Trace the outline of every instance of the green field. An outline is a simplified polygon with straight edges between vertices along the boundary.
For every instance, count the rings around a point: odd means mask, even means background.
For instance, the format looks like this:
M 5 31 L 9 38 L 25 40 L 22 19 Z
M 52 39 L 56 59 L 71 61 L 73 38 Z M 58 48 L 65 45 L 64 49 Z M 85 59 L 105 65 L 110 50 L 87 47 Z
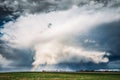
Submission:
M 12 72 L 10 73 L 0 73 L 0 80 L 120 80 L 120 72 Z

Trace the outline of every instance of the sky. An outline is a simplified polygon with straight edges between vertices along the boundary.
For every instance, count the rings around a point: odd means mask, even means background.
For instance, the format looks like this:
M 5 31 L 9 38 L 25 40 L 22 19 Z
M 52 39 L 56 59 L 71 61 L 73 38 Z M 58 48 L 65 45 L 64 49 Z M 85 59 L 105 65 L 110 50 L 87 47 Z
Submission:
M 0 0 L 0 72 L 13 71 L 44 71 L 42 70 L 51 71 L 68 71 L 89 70 L 115 70 L 120 71 L 120 14 L 120 0 Z

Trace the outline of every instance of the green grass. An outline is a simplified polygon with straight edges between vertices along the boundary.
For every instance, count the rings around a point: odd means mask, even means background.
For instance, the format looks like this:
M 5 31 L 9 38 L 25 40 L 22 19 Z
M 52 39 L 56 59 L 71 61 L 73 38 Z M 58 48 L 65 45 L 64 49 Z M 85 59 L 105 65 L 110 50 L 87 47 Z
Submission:
M 13 72 L 9 73 L 0 73 L 0 80 L 120 80 L 120 72 L 79 72 L 81 73 L 75 72 Z

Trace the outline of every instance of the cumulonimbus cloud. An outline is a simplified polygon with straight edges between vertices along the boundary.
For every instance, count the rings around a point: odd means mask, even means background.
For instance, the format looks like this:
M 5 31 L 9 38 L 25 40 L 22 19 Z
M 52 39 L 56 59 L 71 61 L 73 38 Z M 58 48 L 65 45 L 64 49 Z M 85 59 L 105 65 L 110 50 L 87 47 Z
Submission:
M 98 51 L 88 51 L 82 48 L 82 46 L 77 44 L 76 39 L 79 38 L 75 36 L 77 36 L 82 37 L 79 35 L 86 35 L 89 30 L 94 27 L 98 25 L 103 23 L 107 23 L 120 19 L 120 17 L 119 12 L 115 11 L 113 12 L 115 13 L 109 13 L 113 10 L 104 11 L 106 10 L 95 12 L 94 11 L 94 10 L 87 11 L 80 8 L 76 6 L 74 6 L 70 9 L 65 11 L 55 11 L 48 13 L 32 14 L 28 14 L 20 16 L 17 20 L 8 22 L 4 25 L 4 29 L 3 29 L 0 31 L 4 34 L 1 39 L 9 43 L 6 45 L 8 45 L 14 48 L 22 48 L 26 47 L 35 50 L 35 53 L 33 65 L 33 70 L 40 64 L 56 64 L 65 62 L 68 63 L 72 62 L 75 63 L 84 62 L 84 63 L 88 62 L 99 63 L 103 62 L 107 62 L 110 60 L 105 56 L 109 56 L 109 53 Z

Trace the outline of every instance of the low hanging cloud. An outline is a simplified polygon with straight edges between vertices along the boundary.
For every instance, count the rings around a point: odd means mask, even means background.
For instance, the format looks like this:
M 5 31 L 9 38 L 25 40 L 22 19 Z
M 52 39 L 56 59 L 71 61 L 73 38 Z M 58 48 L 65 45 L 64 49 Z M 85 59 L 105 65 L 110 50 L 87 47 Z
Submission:
M 44 65 L 48 64 L 48 65 L 52 64 L 67 63 L 78 63 L 82 62 L 85 63 L 92 62 L 97 64 L 103 62 L 101 63 L 105 63 L 109 61 L 110 60 L 106 57 L 104 56 L 109 56 L 109 53 L 96 51 L 86 51 L 81 48 L 82 47 L 71 46 L 67 44 L 59 42 L 53 41 L 55 42 L 52 42 L 42 43 L 38 45 L 35 47 L 35 51 L 36 51 L 34 59 L 35 59 L 34 63 L 33 64 L 34 66 L 32 70 L 35 70 L 39 65 L 40 64 L 46 64 Z

